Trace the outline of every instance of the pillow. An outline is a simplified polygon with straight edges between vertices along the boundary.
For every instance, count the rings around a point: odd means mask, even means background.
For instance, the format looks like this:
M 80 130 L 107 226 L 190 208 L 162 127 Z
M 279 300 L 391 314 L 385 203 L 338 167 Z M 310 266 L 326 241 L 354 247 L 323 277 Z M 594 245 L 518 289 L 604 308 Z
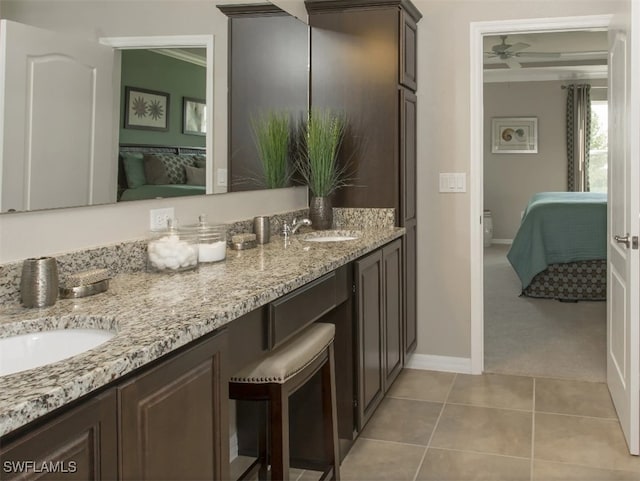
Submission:
M 206 155 L 196 154 L 194 156 L 193 154 L 194 163 L 195 167 L 201 168 L 205 168 L 206 166 Z
M 164 165 L 165 171 L 168 178 L 168 184 L 185 184 L 186 180 L 185 166 L 194 166 L 195 161 L 193 157 L 188 155 L 182 155 L 167 153 L 154 153 L 152 154 L 146 154 L 145 157 L 157 159 Z
M 123 163 L 127 185 L 128 188 L 135 188 L 140 186 L 146 184 L 146 179 L 144 165 L 144 157 L 142 152 L 122 152 L 121 155 Z
M 205 169 L 203 168 L 189 166 L 185 166 L 186 178 L 186 184 L 191 185 L 206 186 L 206 178 Z
M 154 185 L 165 185 L 170 183 L 170 181 L 164 163 L 155 155 L 148 155 L 144 154 L 144 170 L 147 184 Z

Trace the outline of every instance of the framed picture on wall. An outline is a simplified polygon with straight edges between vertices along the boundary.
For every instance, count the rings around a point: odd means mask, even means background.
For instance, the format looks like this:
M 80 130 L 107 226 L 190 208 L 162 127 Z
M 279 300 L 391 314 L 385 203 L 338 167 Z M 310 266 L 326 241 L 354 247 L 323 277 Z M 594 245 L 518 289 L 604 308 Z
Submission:
M 198 99 L 187 97 L 183 97 L 183 134 L 198 135 L 204 136 L 206 133 L 206 101 L 202 99 Z
M 536 117 L 501 117 L 492 119 L 492 153 L 538 153 L 538 126 Z
M 169 128 L 169 104 L 170 94 L 168 93 L 127 86 L 125 89 L 125 116 L 124 127 L 130 129 L 138 129 L 162 131 L 167 131 Z

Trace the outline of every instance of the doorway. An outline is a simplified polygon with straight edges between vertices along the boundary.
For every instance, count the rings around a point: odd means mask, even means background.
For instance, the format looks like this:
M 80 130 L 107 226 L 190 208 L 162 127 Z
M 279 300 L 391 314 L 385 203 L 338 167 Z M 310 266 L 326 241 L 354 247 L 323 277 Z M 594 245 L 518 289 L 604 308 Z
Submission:
M 606 382 L 606 193 L 607 186 L 606 123 L 604 132 L 597 127 L 606 121 L 608 40 L 608 31 L 592 29 L 566 32 L 517 33 L 484 36 L 484 78 L 483 101 L 485 140 L 483 158 L 485 226 L 484 273 L 484 372 L 597 382 Z M 569 191 L 568 182 L 567 156 L 567 101 L 577 89 L 583 93 L 584 108 L 580 113 L 591 117 L 591 137 L 580 136 L 581 144 L 603 147 L 584 162 L 590 175 L 584 177 L 587 193 L 566 193 L 572 203 L 581 200 L 579 207 L 563 201 L 551 213 L 541 204 L 534 205 L 532 212 L 523 220 L 523 212 L 532 198 L 547 195 L 541 193 Z M 585 262 L 554 266 L 528 285 L 522 275 L 538 246 L 550 255 L 558 255 L 556 262 L 571 262 L 579 242 L 584 242 L 584 252 L 601 260 L 588 262 L 589 278 L 584 278 Z M 498 135 L 502 127 L 506 135 L 512 129 L 528 129 L 530 124 L 536 126 L 528 146 L 515 139 L 512 143 Z M 571 231 L 580 232 L 582 227 L 589 231 L 588 239 L 581 235 L 573 242 Z M 596 101 L 603 102 L 604 116 L 601 120 L 594 105 Z M 578 298 L 580 302 L 557 302 L 558 298 Z M 583 218 L 575 209 L 588 209 L 590 213 Z M 546 251 L 554 242 L 560 246 L 558 250 Z M 564 223 L 558 225 L 554 221 L 560 214 Z M 542 237 L 546 240 L 538 244 L 533 241 Z M 574 229 L 565 228 L 571 223 L 576 224 Z M 536 227 L 543 221 L 542 231 Z
M 629 33 L 640 27 L 640 11 L 631 2 L 629 15 L 619 17 L 614 28 L 612 15 L 545 19 L 471 23 L 470 29 L 471 49 L 470 63 L 471 97 L 470 143 L 471 147 L 470 187 L 471 237 L 470 249 L 471 265 L 471 361 L 473 373 L 482 373 L 484 369 L 484 308 L 482 211 L 483 207 L 483 81 L 482 40 L 484 35 L 512 32 L 551 32 L 611 28 L 609 39 L 609 88 L 611 117 L 609 167 L 610 184 L 607 214 L 607 279 L 609 303 L 607 313 L 607 381 L 631 454 L 640 453 L 638 416 L 640 412 L 638 386 L 639 375 L 638 350 L 638 253 L 633 242 L 638 230 L 639 194 L 636 179 L 640 149 L 636 137 L 630 134 L 640 125 L 640 106 L 637 102 L 638 92 L 631 79 L 638 74 L 640 65 L 635 55 L 628 55 L 632 48 L 640 50 L 639 35 Z M 612 252 L 619 258 L 613 263 Z

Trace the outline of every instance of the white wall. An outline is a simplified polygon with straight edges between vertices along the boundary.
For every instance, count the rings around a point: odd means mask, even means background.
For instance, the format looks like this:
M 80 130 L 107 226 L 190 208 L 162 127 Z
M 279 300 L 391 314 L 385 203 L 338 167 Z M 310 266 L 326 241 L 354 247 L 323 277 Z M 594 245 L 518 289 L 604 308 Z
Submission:
M 470 145 L 469 141 L 470 117 L 470 22 L 528 18 L 537 18 L 605 14 L 612 13 L 625 3 L 613 1 L 549 0 L 476 1 L 468 0 L 416 0 L 415 4 L 424 15 L 418 25 L 418 186 L 418 341 L 417 354 L 470 358 L 471 299 L 470 294 L 470 194 L 438 194 L 438 173 L 443 172 L 470 172 Z
M 531 196 L 536 192 L 549 191 L 565 191 L 567 182 L 566 131 L 566 91 L 560 88 L 567 82 L 557 81 L 535 82 L 485 83 L 484 88 L 484 208 L 492 210 L 493 237 L 497 239 L 513 239 L 520 225 L 521 213 Z M 538 154 L 491 154 L 491 121 L 492 117 L 538 117 Z
M 205 213 L 211 221 L 230 221 L 254 216 L 303 208 L 307 206 L 306 188 L 293 188 L 274 191 L 262 191 L 135 202 L 101 206 L 0 215 L 0 264 L 33 256 L 58 254 L 67 251 L 145 237 L 149 226 L 149 209 L 162 206 L 174 206 L 179 219 L 195 220 L 200 213 Z M 2 17 L 40 27 L 66 32 L 94 40 L 104 37 L 120 36 L 214 34 L 214 122 L 216 126 L 214 142 L 214 158 L 227 157 L 227 48 L 228 44 L 227 19 L 210 0 L 100 0 L 84 1 L 68 0 L 59 2 L 28 0 L 2 0 Z M 237 0 L 230 0 L 223 3 L 243 3 Z

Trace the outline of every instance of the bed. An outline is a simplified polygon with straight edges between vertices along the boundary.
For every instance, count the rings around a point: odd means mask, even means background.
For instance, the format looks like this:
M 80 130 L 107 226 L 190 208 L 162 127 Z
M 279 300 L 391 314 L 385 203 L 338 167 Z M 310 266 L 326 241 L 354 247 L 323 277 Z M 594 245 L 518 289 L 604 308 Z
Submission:
M 523 218 L 507 257 L 522 283 L 522 294 L 530 297 L 558 299 L 564 301 L 591 300 L 606 300 L 606 261 L 607 203 L 606 194 L 585 192 L 544 192 L 535 194 L 530 200 L 524 212 Z
M 205 184 L 206 152 L 205 148 L 130 144 L 121 144 L 119 148 L 118 171 L 118 201 L 125 201 L 206 194 Z

